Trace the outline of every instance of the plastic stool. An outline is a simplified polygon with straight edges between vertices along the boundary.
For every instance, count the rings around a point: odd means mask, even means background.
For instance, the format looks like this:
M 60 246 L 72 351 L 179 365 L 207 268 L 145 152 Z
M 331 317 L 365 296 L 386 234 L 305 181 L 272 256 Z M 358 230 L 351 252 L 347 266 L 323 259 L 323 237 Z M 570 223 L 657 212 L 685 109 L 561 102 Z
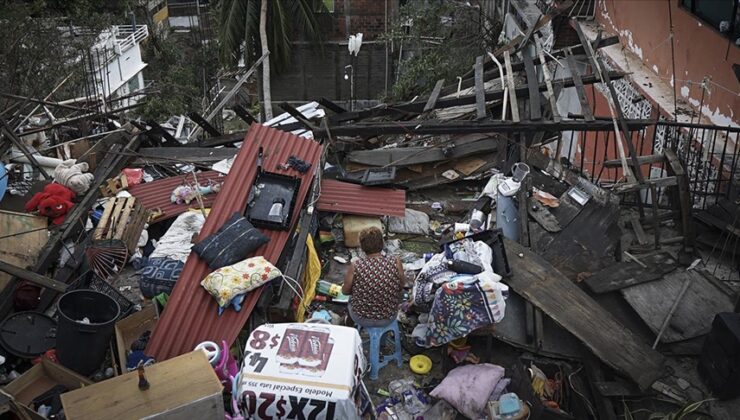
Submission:
M 369 359 L 371 367 L 370 372 L 370 379 L 375 381 L 378 377 L 379 370 L 386 366 L 392 359 L 395 359 L 399 368 L 403 365 L 401 350 L 401 341 L 400 332 L 397 320 L 393 320 L 390 324 L 384 327 L 365 327 L 357 325 L 358 332 L 362 330 L 363 328 L 367 330 L 370 338 L 370 344 Z M 386 356 L 382 356 L 380 350 L 383 337 L 387 332 L 393 332 L 395 343 L 395 349 L 393 355 Z

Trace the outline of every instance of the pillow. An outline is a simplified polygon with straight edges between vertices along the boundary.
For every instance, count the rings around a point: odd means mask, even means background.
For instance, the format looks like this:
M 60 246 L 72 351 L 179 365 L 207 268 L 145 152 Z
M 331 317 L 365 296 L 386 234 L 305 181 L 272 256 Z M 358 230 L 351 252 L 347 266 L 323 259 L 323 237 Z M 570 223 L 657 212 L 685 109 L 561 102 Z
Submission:
M 137 260 L 137 264 L 142 267 L 136 273 L 140 275 L 139 286 L 142 294 L 147 298 L 152 298 L 161 293 L 171 294 L 175 284 L 181 273 L 184 266 L 184 262 L 168 258 L 157 257 L 153 258 L 144 258 Z
M 255 289 L 277 277 L 282 275 L 280 271 L 262 256 L 258 256 L 241 261 L 233 265 L 220 268 L 206 276 L 200 283 L 216 300 L 221 310 L 231 304 L 233 299 L 243 297 L 243 295 Z M 236 301 L 235 309 L 239 310 L 238 301 Z
M 498 383 L 504 376 L 504 368 L 493 364 L 479 364 L 458 367 L 452 370 L 430 394 L 433 397 L 443 399 L 467 417 L 471 419 L 486 418 L 485 410 L 488 399 Z
M 243 217 L 238 213 L 234 213 L 224 224 L 219 230 L 201 241 L 192 248 L 202 259 L 206 261 L 210 268 L 216 269 L 239 262 L 245 258 L 252 252 L 264 244 L 268 242 L 270 238 L 264 235 Z

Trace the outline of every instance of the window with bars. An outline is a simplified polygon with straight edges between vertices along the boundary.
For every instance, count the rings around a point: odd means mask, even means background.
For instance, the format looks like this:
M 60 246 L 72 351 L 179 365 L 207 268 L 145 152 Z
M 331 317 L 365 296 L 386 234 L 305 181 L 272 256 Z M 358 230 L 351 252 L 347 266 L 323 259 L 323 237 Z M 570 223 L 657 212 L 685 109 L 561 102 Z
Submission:
M 740 46 L 740 0 L 679 0 L 681 6 L 685 9 L 734 42 L 736 46 Z

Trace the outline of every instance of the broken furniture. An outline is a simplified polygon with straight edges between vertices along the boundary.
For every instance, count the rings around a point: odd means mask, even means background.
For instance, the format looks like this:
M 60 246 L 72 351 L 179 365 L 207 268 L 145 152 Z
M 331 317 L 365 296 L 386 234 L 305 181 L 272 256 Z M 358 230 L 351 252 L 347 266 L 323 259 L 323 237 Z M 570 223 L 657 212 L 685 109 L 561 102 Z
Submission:
M 12 396 L 24 411 L 29 418 L 35 420 L 43 420 L 44 418 L 36 412 L 36 410 L 30 407 L 33 400 L 40 395 L 60 385 L 71 391 L 86 386 L 92 385 L 92 381 L 68 369 L 45 358 L 42 358 L 40 363 L 34 366 L 5 387 L 4 391 Z
M 644 343 L 638 336 L 622 325 L 608 312 L 600 306 L 582 290 L 541 257 L 512 241 L 505 240 L 505 245 L 510 255 L 522 255 L 509 260 L 513 274 L 506 282 L 512 289 L 539 308 L 559 324 L 579 339 L 599 358 L 608 365 L 628 375 L 642 389 L 648 389 L 654 381 L 661 377 L 664 357 Z
M 135 197 L 121 197 L 109 199 L 105 205 L 103 213 L 94 232 L 93 237 L 94 241 L 104 241 L 119 240 L 125 245 L 129 253 L 133 253 L 136 247 L 144 227 L 148 220 L 149 216 L 149 211 L 145 209 Z
M 119 192 L 127 189 L 128 187 L 127 177 L 122 173 L 121 173 L 115 177 L 106 180 L 104 184 L 99 187 L 101 195 L 105 197 L 115 197 Z
M 139 375 L 135 371 L 61 395 L 66 417 L 71 420 L 95 420 L 105 418 L 132 418 L 165 419 L 191 418 L 196 419 L 224 419 L 224 410 L 222 393 L 223 387 L 203 351 L 197 350 L 169 360 L 162 361 L 145 368 L 144 375 L 149 387 L 145 391 L 139 388 Z

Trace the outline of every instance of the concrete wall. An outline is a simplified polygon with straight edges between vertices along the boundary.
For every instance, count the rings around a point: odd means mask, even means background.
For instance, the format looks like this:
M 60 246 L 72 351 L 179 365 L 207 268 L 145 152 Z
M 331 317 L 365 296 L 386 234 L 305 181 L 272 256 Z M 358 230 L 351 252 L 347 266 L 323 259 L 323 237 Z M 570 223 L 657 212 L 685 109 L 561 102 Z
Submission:
M 678 0 L 599 0 L 595 17 L 607 30 L 618 34 L 623 45 L 641 58 L 648 68 L 672 85 L 673 74 L 670 35 L 669 6 L 672 17 L 675 37 L 675 61 L 677 85 L 677 96 L 686 100 L 695 108 L 699 108 L 702 92 L 700 84 L 704 76 L 710 76 L 712 81 L 709 85 L 710 91 L 706 93 L 702 112 L 712 123 L 725 126 L 729 124 L 738 125 L 740 121 L 740 98 L 737 93 L 739 84 L 732 68 L 733 63 L 740 63 L 740 48 L 718 32 L 678 5 Z

